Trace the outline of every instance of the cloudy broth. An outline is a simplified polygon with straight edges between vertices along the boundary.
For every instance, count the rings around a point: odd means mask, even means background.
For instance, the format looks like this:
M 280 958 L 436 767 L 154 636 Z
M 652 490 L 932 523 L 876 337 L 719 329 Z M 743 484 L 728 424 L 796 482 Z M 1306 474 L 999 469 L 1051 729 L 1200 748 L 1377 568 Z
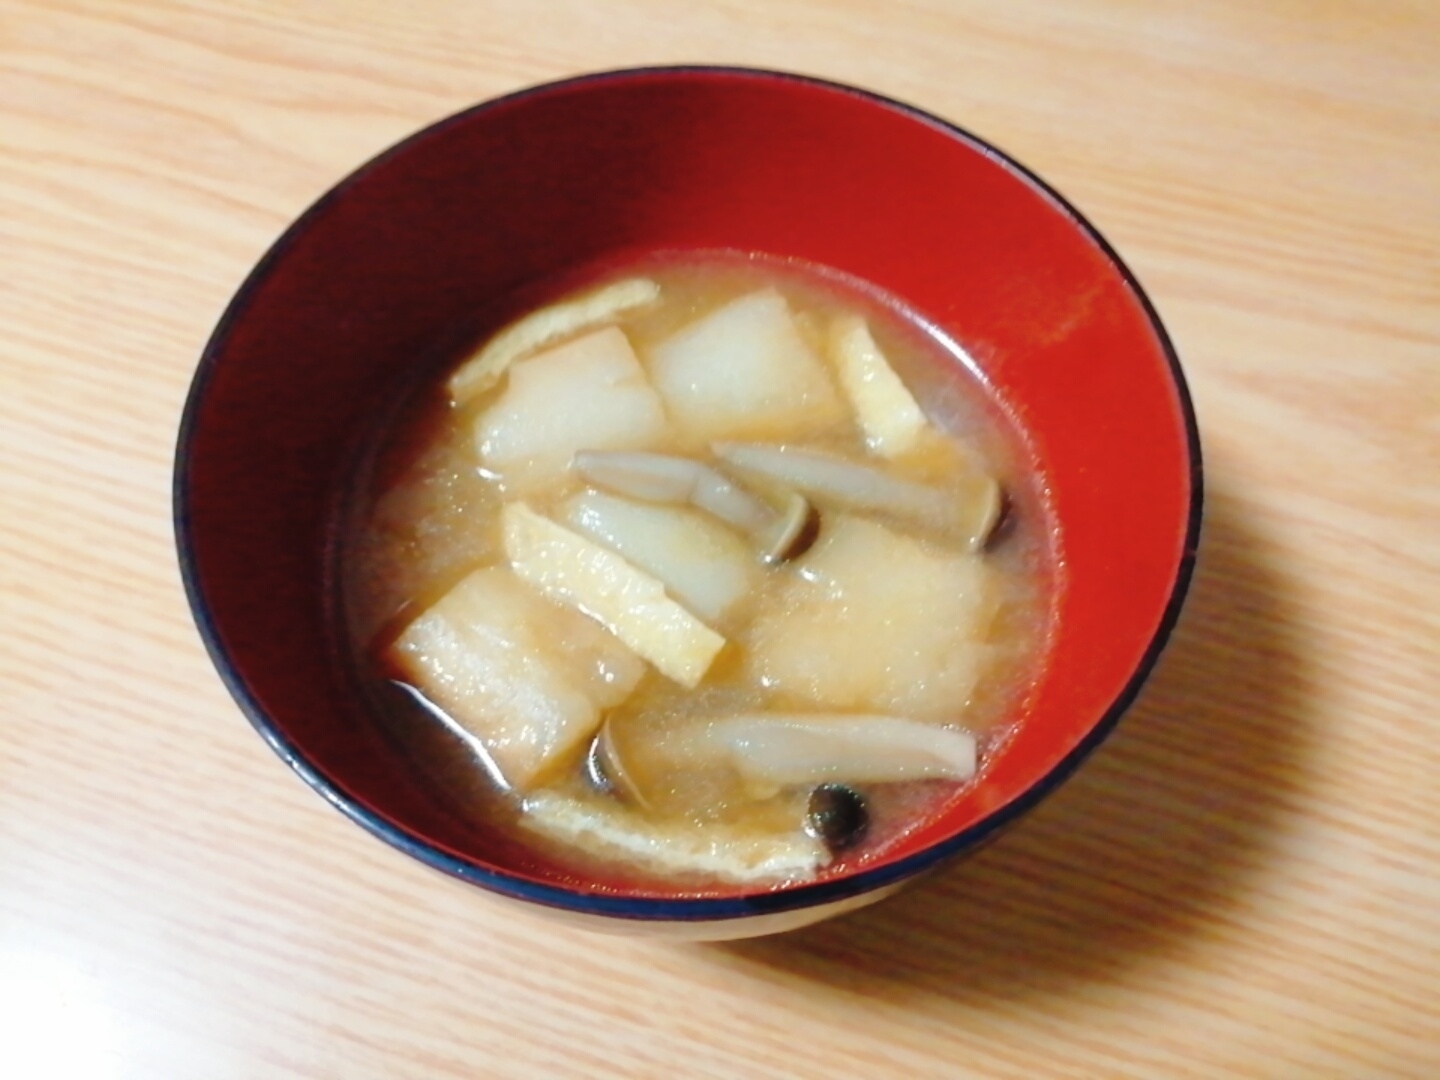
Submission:
M 953 499 L 969 498 L 971 472 L 992 476 L 1004 494 L 1003 519 L 974 542 L 884 508 L 834 507 L 821 494 L 808 497 L 818 531 L 812 545 L 785 561 L 718 562 L 694 600 L 680 605 L 722 643 L 691 687 L 662 666 L 676 658 L 612 654 L 573 621 L 577 611 L 594 624 L 594 609 L 573 599 L 546 641 L 564 639 L 562 665 L 599 655 L 598 714 L 609 741 L 598 751 L 593 730 L 541 765 L 521 783 L 474 736 L 473 726 L 443 704 L 445 671 L 426 687 L 423 631 L 463 590 L 528 612 L 534 598 L 509 570 L 530 565 L 514 547 L 520 526 L 569 530 L 609 542 L 610 512 L 627 528 L 634 499 L 581 477 L 573 466 L 537 477 L 503 456 L 507 440 L 531 437 L 509 424 L 509 377 L 457 404 L 443 374 L 415 386 L 381 423 L 357 467 L 341 515 L 335 579 L 342 644 L 397 744 L 453 813 L 497 824 L 543 866 L 579 880 L 605 880 L 664 894 L 708 895 L 822 879 L 881 859 L 984 776 L 1008 738 L 1044 656 L 1054 565 L 1043 495 L 1018 431 L 960 358 L 899 306 L 844 278 L 781 262 L 718 254 L 654 258 L 586 283 L 582 293 L 622 278 L 641 277 L 659 286 L 659 299 L 602 324 L 619 327 L 650 382 L 660 382 L 689 361 L 674 344 L 704 320 L 756 296 L 779 294 L 800 339 L 832 383 L 798 437 L 746 429 L 733 439 L 705 430 L 716 413 L 703 408 L 685 423 L 686 401 L 662 396 L 665 426 L 634 449 L 712 465 L 773 504 L 783 497 L 768 476 L 743 470 L 745 446 L 784 447 L 860 465 Z M 651 767 L 676 782 L 616 777 L 691 731 L 712 742 L 714 720 L 781 715 L 896 716 L 972 736 L 978 760 L 973 776 L 848 782 L 844 775 L 798 783 L 749 774 L 741 781 L 728 765 L 688 767 L 698 751 L 686 746 Z M 911 450 L 882 456 L 835 373 L 833 329 L 860 316 L 888 364 L 918 401 L 929 429 Z M 885 558 L 870 576 L 853 570 L 871 548 L 905 560 L 894 590 L 900 606 L 925 605 L 926 582 L 984 580 L 975 633 L 933 656 L 944 672 L 896 676 L 925 661 L 933 634 L 884 608 Z M 813 789 L 833 779 L 862 798 L 866 827 L 848 843 L 815 837 Z M 565 589 L 537 571 L 547 620 Z M 725 571 L 745 582 L 706 608 Z M 738 868 L 710 849 L 750 849 Z M 513 364 L 564 348 L 564 335 Z M 973 669 L 957 672 L 948 653 L 968 656 Z M 964 691 L 941 706 L 936 695 L 952 685 Z M 870 671 L 871 654 L 889 649 L 893 656 Z

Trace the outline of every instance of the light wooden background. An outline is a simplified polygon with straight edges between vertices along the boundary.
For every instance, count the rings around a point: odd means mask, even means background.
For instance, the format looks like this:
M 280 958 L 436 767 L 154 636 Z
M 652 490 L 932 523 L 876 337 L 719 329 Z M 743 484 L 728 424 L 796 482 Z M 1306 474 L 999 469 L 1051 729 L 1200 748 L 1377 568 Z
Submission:
M 912 1077 L 1438 1077 L 1440 1065 L 1440 11 L 1434 0 L 1016 0 L 992 4 L 939 0 L 625 0 L 315 0 L 0 0 L 0 1076 L 9 1078 Z M 519 918 L 374 842 L 311 794 L 256 738 L 213 674 L 188 617 L 173 557 L 168 493 L 175 426 L 196 358 L 226 300 L 281 228 L 347 170 L 417 127 L 493 94 L 588 69 L 693 60 L 770 65 L 851 81 L 922 105 L 986 136 L 1046 176 L 1091 216 L 1137 270 L 1170 326 L 1191 378 L 1207 448 L 1209 515 L 1191 604 L 1157 676 L 1117 736 L 1056 798 L 998 845 L 875 910 L 788 937 L 732 946 L 684 946 L 595 937 Z

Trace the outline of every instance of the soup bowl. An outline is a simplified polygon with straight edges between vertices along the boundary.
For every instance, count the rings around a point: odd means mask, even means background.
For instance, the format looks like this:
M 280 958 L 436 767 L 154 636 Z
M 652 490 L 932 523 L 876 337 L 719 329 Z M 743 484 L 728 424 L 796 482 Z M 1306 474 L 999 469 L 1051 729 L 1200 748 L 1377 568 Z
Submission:
M 1190 575 L 1200 522 L 1201 476 L 1197 427 L 1176 355 L 1141 286 L 1098 232 L 1044 181 L 978 138 L 924 112 L 855 88 L 775 72 L 689 67 L 607 72 L 536 87 L 471 108 L 417 133 L 357 170 L 302 214 L 257 265 L 226 310 L 201 358 L 180 428 L 175 474 L 176 530 L 183 580 L 202 637 L 224 682 L 262 737 L 315 790 L 350 819 L 417 860 L 497 896 L 599 929 L 717 938 L 748 936 L 799 926 L 879 899 L 939 863 L 985 844 L 1051 792 L 1106 738 L 1141 687 L 1178 616 Z M 895 295 L 935 332 L 951 340 L 1024 436 L 1048 504 L 1057 564 L 1046 660 L 1009 740 L 979 781 L 885 855 L 855 872 L 782 888 L 739 887 L 698 896 L 636 884 L 621 867 L 580 877 L 521 845 L 484 817 L 456 812 L 398 747 L 341 656 L 333 621 L 334 504 L 365 434 L 406 381 L 465 336 L 499 326 L 568 274 L 658 250 L 747 252 L 828 269 Z

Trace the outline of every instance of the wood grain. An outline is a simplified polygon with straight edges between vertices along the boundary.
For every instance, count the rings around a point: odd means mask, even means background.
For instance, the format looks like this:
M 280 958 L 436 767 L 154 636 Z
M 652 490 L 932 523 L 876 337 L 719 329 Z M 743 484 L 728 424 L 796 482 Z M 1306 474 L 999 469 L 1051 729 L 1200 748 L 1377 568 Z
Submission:
M 1432 1077 L 1440 1074 L 1440 762 L 1433 716 L 1440 680 L 1440 7 L 1422 0 L 1005 3 L 827 0 L 365 2 L 10 0 L 0 3 L 0 1075 L 8 1077 L 677 1077 Z M 1160 670 L 1114 740 L 1055 798 L 995 847 L 870 911 L 786 937 L 724 946 L 680 946 L 593 936 L 519 918 L 374 842 L 316 799 L 253 735 L 215 677 L 190 623 L 174 564 L 168 493 L 175 426 L 197 355 L 230 294 L 283 226 L 346 171 L 419 126 L 493 94 L 584 70 L 689 59 L 775 66 L 851 81 L 922 105 L 986 136 L 1046 176 L 1088 214 L 1141 275 L 1179 344 L 1204 427 L 1210 502 L 1194 596 Z

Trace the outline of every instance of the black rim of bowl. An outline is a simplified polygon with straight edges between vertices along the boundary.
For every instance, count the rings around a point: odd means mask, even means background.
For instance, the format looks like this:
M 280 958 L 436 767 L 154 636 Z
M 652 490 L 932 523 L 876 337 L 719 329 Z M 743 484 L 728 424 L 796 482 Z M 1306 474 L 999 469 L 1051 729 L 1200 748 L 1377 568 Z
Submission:
M 903 102 L 831 80 L 767 69 L 717 65 L 680 65 L 631 68 L 592 73 L 530 87 L 476 105 L 419 130 L 368 161 L 326 192 L 286 229 L 254 267 L 228 305 L 204 349 L 181 417 L 174 468 L 173 509 L 179 562 L 186 595 L 203 642 L 221 678 L 247 718 L 276 754 L 334 807 L 379 838 L 433 868 L 505 896 L 578 913 L 639 921 L 716 921 L 809 908 L 848 899 L 908 879 L 997 835 L 1057 788 L 1110 735 L 1149 677 L 1178 619 L 1192 578 L 1202 521 L 1203 489 L 1201 446 L 1194 408 L 1176 350 L 1154 307 L 1135 275 L 1094 225 L 1037 174 L 966 129 Z M 583 891 L 529 880 L 486 868 L 442 850 L 365 807 L 321 772 L 276 726 L 238 676 L 223 645 L 196 577 L 191 529 L 186 513 L 188 498 L 187 450 L 213 368 L 224 351 L 232 326 L 244 315 L 254 290 L 327 207 L 355 183 L 414 144 L 485 111 L 529 97 L 594 82 L 705 73 L 742 79 L 793 81 L 855 96 L 937 129 L 985 154 L 1044 195 L 1096 244 L 1139 302 L 1165 356 L 1184 423 L 1189 461 L 1190 498 L 1184 546 L 1167 604 L 1136 670 L 1099 720 L 1062 760 L 1020 796 L 973 825 L 911 856 L 839 879 L 740 896 L 717 898 L 644 898 Z

